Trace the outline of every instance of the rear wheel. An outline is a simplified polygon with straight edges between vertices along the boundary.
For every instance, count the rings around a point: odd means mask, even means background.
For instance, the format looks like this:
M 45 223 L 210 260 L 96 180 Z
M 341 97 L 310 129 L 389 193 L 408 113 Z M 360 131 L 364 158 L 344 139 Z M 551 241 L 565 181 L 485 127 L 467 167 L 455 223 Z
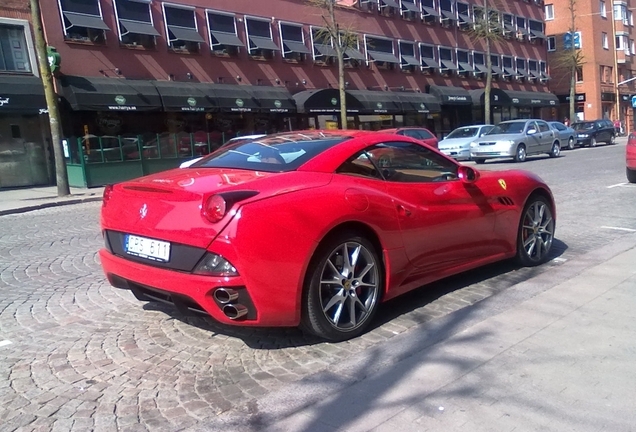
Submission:
M 555 224 L 552 206 L 547 199 L 539 195 L 532 195 L 528 201 L 523 210 L 519 227 L 517 242 L 517 261 L 524 266 L 535 266 L 547 262 L 554 237 Z
M 523 162 L 525 161 L 527 156 L 526 151 L 525 145 L 524 144 L 520 144 L 517 148 L 516 153 L 514 159 L 517 162 Z
M 474 158 L 474 160 L 476 163 L 477 164 L 483 164 L 485 163 L 485 159 L 483 158 Z
M 320 337 L 334 341 L 341 341 L 355 337 L 364 332 L 369 325 L 378 307 L 383 287 L 384 270 L 376 248 L 364 237 L 342 233 L 328 238 L 319 248 L 308 271 L 307 288 L 303 295 L 302 328 Z
M 631 170 L 633 169 L 626 168 L 626 174 L 628 182 L 632 183 L 636 183 L 636 170 Z
M 553 144 L 551 151 L 549 154 L 549 155 L 551 158 L 555 158 L 559 156 L 560 154 L 560 147 L 559 143 L 555 141 Z
M 570 137 L 568 141 L 567 149 L 569 150 L 573 150 L 575 147 L 574 138 L 572 137 Z

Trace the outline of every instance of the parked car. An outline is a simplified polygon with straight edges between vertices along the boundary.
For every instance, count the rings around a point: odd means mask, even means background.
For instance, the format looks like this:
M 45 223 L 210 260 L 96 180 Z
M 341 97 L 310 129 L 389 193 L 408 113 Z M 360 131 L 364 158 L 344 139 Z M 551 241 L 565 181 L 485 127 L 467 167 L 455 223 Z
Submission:
M 526 160 L 527 156 L 545 153 L 557 158 L 560 154 L 560 143 L 555 131 L 545 121 L 536 119 L 524 119 L 522 120 L 513 120 L 501 122 L 482 137 L 471 143 L 471 158 L 477 163 L 484 163 L 486 159 L 505 157 L 512 157 L 517 162 L 522 162 Z
M 581 146 L 589 145 L 591 147 L 595 147 L 598 142 L 604 142 L 608 144 L 615 144 L 616 131 L 613 122 L 609 120 L 595 120 L 593 121 L 585 121 L 573 123 L 572 127 L 577 133 L 577 144 Z
M 266 136 L 265 134 L 255 134 L 253 135 L 248 135 L 236 137 L 231 139 L 224 143 L 221 147 L 229 145 L 248 141 L 257 139 Z M 203 158 L 199 157 L 194 159 L 184 162 L 180 164 L 180 168 L 187 168 L 196 162 Z
M 438 140 L 436 136 L 429 130 L 425 128 L 421 127 L 403 127 L 399 128 L 385 129 L 379 132 L 386 133 L 391 133 L 410 137 L 420 141 L 434 148 L 438 148 Z
M 629 135 L 626 147 L 626 172 L 627 180 L 631 183 L 636 183 L 636 132 L 633 132 Z
M 131 290 L 139 300 L 173 303 L 184 313 L 204 313 L 225 324 L 248 326 L 298 326 L 328 340 L 345 340 L 365 332 L 382 302 L 438 279 L 496 261 L 515 257 L 523 265 L 536 266 L 549 260 L 555 231 L 555 204 L 549 187 L 534 174 L 523 171 L 483 171 L 462 165 L 417 140 L 407 137 L 364 131 L 305 131 L 276 134 L 220 149 L 198 161 L 191 170 L 176 169 L 105 187 L 100 222 L 106 246 L 100 251 L 100 262 L 109 281 L 115 287 Z M 380 168 L 379 158 L 389 153 L 393 156 Z
M 552 121 L 548 123 L 552 129 L 556 130 L 561 148 L 562 149 L 574 150 L 576 143 L 576 131 L 572 128 L 560 122 L 556 121 Z
M 470 160 L 470 143 L 477 138 L 481 137 L 488 132 L 495 126 L 491 125 L 472 125 L 470 126 L 464 126 L 454 130 L 442 140 L 438 143 L 438 149 L 444 154 L 457 160 Z

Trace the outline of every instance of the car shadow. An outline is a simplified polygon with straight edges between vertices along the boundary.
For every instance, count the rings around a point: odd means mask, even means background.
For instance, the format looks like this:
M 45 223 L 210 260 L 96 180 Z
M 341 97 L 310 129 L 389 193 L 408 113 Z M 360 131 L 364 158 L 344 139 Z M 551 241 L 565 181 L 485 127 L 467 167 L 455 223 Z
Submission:
M 554 239 L 548 263 L 535 267 L 521 267 L 513 260 L 506 260 L 461 273 L 418 288 L 386 302 L 381 305 L 368 331 L 377 329 L 401 316 L 408 315 L 410 320 L 420 324 L 474 304 L 508 288 L 545 272 L 555 265 L 553 260 L 561 256 L 568 248 L 564 242 Z M 226 325 L 218 322 L 203 314 L 185 315 L 176 310 L 173 306 L 155 302 L 144 303 L 143 309 L 163 312 L 171 318 L 196 327 L 210 333 L 212 338 L 216 335 L 241 339 L 250 348 L 258 350 L 272 350 L 321 344 L 327 341 L 296 328 L 262 327 L 255 328 Z M 462 301 L 449 301 L 442 309 L 432 304 L 450 294 L 470 287 L 472 292 L 467 292 Z M 482 290 L 482 295 L 474 294 Z

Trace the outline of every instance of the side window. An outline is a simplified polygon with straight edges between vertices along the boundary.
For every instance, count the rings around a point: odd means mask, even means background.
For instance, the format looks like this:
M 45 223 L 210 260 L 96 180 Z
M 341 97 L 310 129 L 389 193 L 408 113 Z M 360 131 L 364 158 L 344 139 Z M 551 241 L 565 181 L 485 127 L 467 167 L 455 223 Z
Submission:
M 457 179 L 457 164 L 447 159 L 422 145 L 403 142 L 390 142 L 376 145 L 366 150 L 366 153 L 374 164 L 379 168 L 381 174 L 387 181 L 408 183 L 446 181 Z
M 421 137 L 417 130 L 408 129 L 403 131 L 403 135 L 416 139 L 421 139 Z
M 486 126 L 482 127 L 479 137 L 483 136 L 492 130 L 494 126 Z
M 376 166 L 371 161 L 369 157 L 364 151 L 356 155 L 344 163 L 336 170 L 337 173 L 342 174 L 372 178 L 381 180 L 383 179 L 376 168 Z
M 426 130 L 422 129 L 418 131 L 421 137 L 421 139 L 428 139 L 433 138 L 433 135 Z
M 537 122 L 538 126 L 539 126 L 539 130 L 542 132 L 546 132 L 550 130 L 550 129 L 547 123 L 543 122 Z
M 526 126 L 526 132 L 533 130 L 538 131 L 538 129 L 536 123 L 537 122 L 531 121 L 533 122 L 528 122 Z

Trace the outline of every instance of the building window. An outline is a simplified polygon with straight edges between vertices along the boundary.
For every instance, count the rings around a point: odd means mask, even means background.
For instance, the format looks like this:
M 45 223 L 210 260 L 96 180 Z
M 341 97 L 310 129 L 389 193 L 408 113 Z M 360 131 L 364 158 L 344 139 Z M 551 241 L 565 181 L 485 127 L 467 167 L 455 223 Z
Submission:
M 535 81 L 542 77 L 541 76 L 539 70 L 539 66 L 538 61 L 534 60 L 528 60 L 528 78 L 533 81 Z
M 511 37 L 516 33 L 515 20 L 513 15 L 509 14 L 503 14 L 502 17 L 503 29 L 502 29 L 504 37 Z
M 634 25 L 633 16 L 633 12 L 629 10 L 627 12 L 627 17 L 628 25 L 632 26 Z
M 552 4 L 548 4 L 547 6 L 546 4 L 544 8 L 545 12 L 545 20 L 553 20 L 554 18 L 554 5 Z
M 209 30 L 210 47 L 213 53 L 227 55 L 239 53 L 240 48 L 245 46 L 239 38 L 237 33 L 236 20 L 234 14 L 227 14 L 214 11 L 207 11 L 206 17 Z
M 367 57 L 367 61 L 375 63 L 376 67 L 383 69 L 393 69 L 397 63 L 398 66 L 402 62 L 395 56 L 393 40 L 365 35 L 365 46 Z
M 379 0 L 379 9 L 381 14 L 388 16 L 396 15 L 400 12 L 400 7 L 397 0 Z
M 336 50 L 333 47 L 332 39 L 327 29 L 312 26 L 310 29 L 311 36 L 312 52 L 314 61 L 320 64 L 332 64 L 337 56 Z
M 473 57 L 474 73 L 484 78 L 488 72 L 488 69 L 486 65 L 486 59 L 484 53 L 478 52 L 473 52 Z
M 420 44 L 419 46 L 421 66 L 422 71 L 426 73 L 431 73 L 439 68 L 435 53 L 436 51 L 434 45 Z
M 547 66 L 546 62 L 542 61 L 539 61 L 540 80 L 544 83 L 548 81 L 550 77 L 547 72 Z
M 527 67 L 527 63 L 526 59 L 520 58 L 516 58 L 515 62 L 516 72 L 516 78 L 519 79 L 523 79 L 528 77 Z
M 497 77 L 502 77 L 503 75 L 503 71 L 500 64 L 500 55 L 496 54 L 491 54 L 491 60 L 492 74 Z
M 115 8 L 118 24 L 120 42 L 124 45 L 136 47 L 135 46 L 150 48 L 155 46 L 155 37 L 160 35 L 156 29 L 155 29 L 150 11 L 150 1 L 130 0 L 115 0 Z
M 605 32 L 602 32 L 602 47 L 605 49 L 609 49 L 608 36 L 609 35 Z
M 169 5 L 162 3 L 168 44 L 173 51 L 194 53 L 199 52 L 200 44 L 205 41 L 198 32 L 198 27 L 195 15 L 195 9 L 192 7 Z
M 469 4 L 463 3 L 458 2 L 456 5 L 457 9 L 458 25 L 460 29 L 467 30 L 473 26 L 475 22 L 471 14 L 471 8 Z
M 615 38 L 615 46 L 617 51 L 623 50 L 624 51 L 627 47 L 627 45 L 623 42 L 626 42 L 625 37 L 626 36 L 620 35 L 616 35 Z
M 401 0 L 400 4 L 401 12 L 403 18 L 411 20 L 415 20 L 419 18 L 421 12 L 417 5 L 416 6 L 415 0 Z
M 577 67 L 576 72 L 576 81 L 579 82 L 583 82 L 583 68 L 581 67 Z
M 271 22 L 269 19 L 265 19 L 249 17 L 245 17 L 246 34 L 248 41 L 248 52 L 252 57 L 273 58 L 274 52 L 280 50 L 273 40 L 271 28 Z
M 627 18 L 627 6 L 624 4 L 618 3 L 614 3 L 613 9 L 614 15 L 614 19 L 617 20 L 626 20 Z
M 366 62 L 366 58 L 364 54 L 360 51 L 360 47 L 358 35 L 355 33 L 349 33 L 341 32 L 340 36 L 341 44 L 344 48 L 343 58 L 345 67 L 357 67 L 362 63 Z
M 538 39 L 546 39 L 546 35 L 544 33 L 544 26 L 543 22 L 531 20 L 528 20 L 528 37 L 531 42 Z
M 556 37 L 554 36 L 550 36 L 548 37 L 547 38 L 547 50 L 550 51 L 556 51 Z
M 600 0 L 600 4 L 599 2 L 600 8 L 600 13 L 601 17 L 606 18 L 607 14 L 606 8 L 606 4 L 604 0 Z
M 413 72 L 416 68 L 420 66 L 420 61 L 417 60 L 415 52 L 415 42 L 399 41 L 398 45 L 401 64 L 402 70 Z
M 447 74 L 451 74 L 457 71 L 457 67 L 454 58 L 453 53 L 453 49 L 445 47 L 438 47 L 439 63 L 440 68 L 440 72 Z
M 514 68 L 514 61 L 512 57 L 508 56 L 502 56 L 502 64 L 503 70 L 504 72 L 503 77 L 507 79 L 510 79 L 516 76 L 516 72 Z
M 59 0 L 60 10 L 63 22 L 65 39 L 80 42 L 99 44 L 104 44 L 106 40 L 104 32 L 111 29 L 103 22 L 101 6 L 99 0 Z
M 440 14 L 440 20 L 443 25 L 453 25 L 457 20 L 454 8 L 453 9 L 454 2 L 450 0 L 439 0 Z
M 0 24 L 0 72 L 22 72 L 27 73 L 31 72 L 31 67 L 29 57 L 29 52 L 26 44 L 25 31 L 25 27 L 19 26 Z
M 630 52 L 632 55 L 636 55 L 636 44 L 634 40 L 632 39 L 630 39 Z
M 468 51 L 457 49 L 456 54 L 458 69 L 458 74 L 468 74 L 474 72 L 474 68 L 471 63 L 470 52 Z
M 523 40 L 528 34 L 528 32 L 526 26 L 526 19 L 523 17 L 516 17 L 516 34 L 518 39 Z
M 436 4 L 436 0 L 421 0 L 421 9 L 423 21 L 430 24 L 436 22 L 440 19 L 440 15 Z
M 288 60 L 304 61 L 307 54 L 312 52 L 306 47 L 303 29 L 301 24 L 295 24 L 279 22 L 279 26 L 282 49 L 282 57 Z
M 379 10 L 379 6 L 380 0 L 358 0 L 358 5 L 360 9 L 365 11 L 374 12 Z

